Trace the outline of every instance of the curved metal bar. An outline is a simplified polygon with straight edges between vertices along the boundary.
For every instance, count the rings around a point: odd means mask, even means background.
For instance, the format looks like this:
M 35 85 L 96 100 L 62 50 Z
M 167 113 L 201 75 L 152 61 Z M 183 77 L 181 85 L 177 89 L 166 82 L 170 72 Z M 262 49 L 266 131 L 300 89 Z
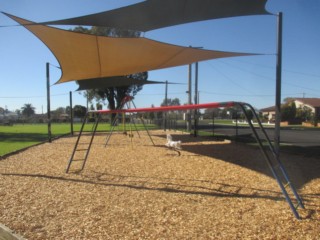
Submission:
M 251 110 L 258 123 L 260 129 L 263 133 L 266 139 L 267 139 L 268 145 L 272 153 L 275 160 L 276 160 L 280 170 L 295 196 L 300 207 L 304 208 L 302 201 L 295 188 L 294 188 L 282 163 L 275 152 L 274 148 L 264 128 L 263 127 L 261 122 L 253 107 L 250 104 L 246 103 L 240 103 L 240 102 L 236 104 L 239 105 L 243 111 L 254 135 L 256 139 L 268 165 L 271 171 L 282 191 L 286 199 L 286 200 L 295 216 L 297 219 L 301 219 L 297 211 L 295 206 L 294 206 L 290 197 L 275 168 L 273 165 L 271 160 L 265 149 L 261 140 L 246 111 L 246 105 Z
M 299 206 L 304 209 L 305 208 L 302 200 L 296 190 L 292 184 L 288 174 L 282 162 L 279 157 L 279 154 L 276 153 L 276 150 L 272 144 L 258 116 L 251 105 L 247 103 L 243 103 L 244 105 L 249 107 L 255 116 L 260 127 L 268 143 L 268 145 L 275 159 L 279 165 L 279 167 L 283 174 L 287 183 L 289 183 L 289 185 L 298 202 Z

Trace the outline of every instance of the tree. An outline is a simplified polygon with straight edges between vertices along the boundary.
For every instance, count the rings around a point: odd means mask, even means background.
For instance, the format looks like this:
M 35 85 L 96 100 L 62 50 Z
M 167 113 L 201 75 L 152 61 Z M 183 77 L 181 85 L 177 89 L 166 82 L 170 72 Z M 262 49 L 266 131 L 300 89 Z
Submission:
M 66 113 L 66 108 L 62 107 L 58 107 L 54 112 L 58 115 Z
M 178 98 L 170 99 L 172 98 L 167 98 L 166 100 L 165 98 L 161 104 L 161 106 L 178 106 L 182 105 L 180 103 L 180 99 Z M 182 118 L 182 116 L 179 116 L 182 111 L 169 111 L 167 115 L 167 117 L 177 119 L 178 117 Z M 158 113 L 157 116 L 159 118 L 160 118 L 164 115 L 162 113 Z
M 208 108 L 204 110 L 204 114 L 203 117 L 207 119 L 212 119 L 213 117 L 215 118 L 219 118 L 221 114 L 222 110 L 219 108 Z
M 29 103 L 27 104 L 23 104 L 25 105 L 21 108 L 22 112 L 22 115 L 29 117 L 30 117 L 30 116 L 35 114 L 35 107 L 31 106 L 33 105 Z
M 313 116 L 312 111 L 311 109 L 305 106 L 301 107 L 297 109 L 296 110 L 296 118 L 300 119 L 300 120 L 308 122 L 309 121 L 311 121 Z
M 108 102 L 108 108 L 112 110 L 116 109 L 121 107 L 121 103 L 125 96 L 129 95 L 134 97 L 142 88 L 142 84 L 138 84 L 136 85 L 132 85 L 128 87 L 112 87 L 101 89 L 91 89 L 84 92 L 84 96 L 91 102 L 95 100 L 99 103 L 103 103 L 106 99 Z M 85 28 L 80 26 L 71 30 L 79 32 L 101 36 L 124 37 L 130 37 L 134 38 L 139 36 L 140 38 L 141 32 L 132 30 L 118 29 L 114 28 L 100 27 Z M 140 72 L 142 73 L 137 73 L 129 75 L 126 77 L 141 80 L 147 80 L 148 76 L 148 72 Z
M 178 106 L 182 105 L 180 103 L 180 99 L 176 98 L 173 99 L 169 98 L 168 97 L 167 102 L 166 104 L 166 100 L 165 98 L 161 104 L 161 106 Z
M 74 113 L 74 116 L 79 118 L 83 118 L 85 115 L 87 111 L 86 107 L 79 105 L 75 105 L 73 109 Z
M 22 114 L 21 113 L 21 110 L 17 109 L 16 111 L 15 109 L 15 113 L 18 115 Z
M 53 121 L 59 121 L 61 117 L 61 115 L 66 113 L 66 109 L 63 107 L 58 107 L 56 110 L 52 111 L 51 112 L 51 116 Z
M 151 120 L 155 119 L 155 112 L 146 112 L 142 113 L 139 113 L 139 115 L 146 119 L 150 119 Z M 154 108 L 154 106 L 155 105 L 151 104 L 151 108 Z
M 103 109 L 103 105 L 99 103 L 96 104 L 96 109 L 98 110 L 102 110 Z
M 149 119 L 153 120 L 154 118 L 155 120 L 155 112 L 150 112 L 148 113 L 149 117 L 148 115 Z M 154 108 L 154 106 L 152 103 L 151 108 Z
M 286 104 L 284 104 L 281 108 L 281 119 L 282 121 L 286 121 L 293 120 L 296 116 L 296 106 L 294 101 L 290 102 Z
M 125 97 L 129 95 L 133 97 L 141 90 L 142 90 L 142 85 L 137 84 L 126 87 L 111 87 L 103 89 L 96 89 L 88 90 L 84 93 L 85 97 L 87 97 L 90 102 L 95 99 L 98 103 L 102 102 L 106 99 L 108 102 L 108 108 L 112 110 L 120 107 L 122 102 Z M 148 72 L 141 72 L 143 73 L 139 73 L 126 76 L 130 78 L 141 80 L 147 80 L 148 76 Z
M 65 114 L 66 113 L 70 114 L 71 107 L 70 106 L 66 106 L 65 110 Z
M 286 97 L 288 98 L 284 98 L 283 101 L 285 104 L 290 104 L 293 100 L 294 102 L 294 98 L 290 97 Z

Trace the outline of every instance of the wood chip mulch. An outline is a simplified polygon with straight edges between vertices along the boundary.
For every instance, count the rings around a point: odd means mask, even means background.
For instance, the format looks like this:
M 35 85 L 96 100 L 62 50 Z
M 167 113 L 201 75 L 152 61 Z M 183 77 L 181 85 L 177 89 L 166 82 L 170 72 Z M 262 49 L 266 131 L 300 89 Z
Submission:
M 320 159 L 283 154 L 281 156 L 291 178 L 304 202 L 306 209 L 297 209 L 303 220 L 295 219 L 276 182 L 272 176 L 259 150 L 242 144 L 195 137 L 172 131 L 173 140 L 182 140 L 181 156 L 164 146 L 166 140 L 165 131 L 152 131 L 155 147 L 145 133 L 140 132 L 141 138 L 135 133 L 133 139 L 118 133 L 113 134 L 107 146 L 105 147 L 106 134 L 98 134 L 95 138 L 85 169 L 81 172 L 77 172 L 80 161 L 71 165 L 71 173 L 66 174 L 65 170 L 77 137 L 66 137 L 37 146 L 0 160 L 0 222 L 27 239 L 320 239 Z

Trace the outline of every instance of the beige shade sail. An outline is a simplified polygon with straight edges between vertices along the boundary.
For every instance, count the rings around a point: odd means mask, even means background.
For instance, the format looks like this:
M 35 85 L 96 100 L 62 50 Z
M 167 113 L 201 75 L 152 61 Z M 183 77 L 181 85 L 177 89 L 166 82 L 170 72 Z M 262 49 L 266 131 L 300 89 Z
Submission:
M 269 14 L 265 9 L 266 0 L 148 0 L 139 3 L 116 9 L 99 13 L 62 20 L 53 21 L 42 23 L 45 24 L 52 24 L 98 26 L 112 27 L 116 28 L 143 31 L 143 32 L 165 27 L 191 22 L 222 18 L 241 16 Z
M 247 53 L 230 52 L 207 50 L 184 47 L 168 44 L 144 38 L 117 38 L 91 35 L 64 30 L 41 25 L 27 25 L 33 22 L 8 14 L 5 14 L 20 24 L 28 24 L 24 26 L 38 37 L 53 53 L 57 59 L 62 69 L 62 74 L 58 83 L 96 78 L 126 75 L 153 70 L 185 65 L 196 62 L 212 59 L 240 56 L 255 55 Z

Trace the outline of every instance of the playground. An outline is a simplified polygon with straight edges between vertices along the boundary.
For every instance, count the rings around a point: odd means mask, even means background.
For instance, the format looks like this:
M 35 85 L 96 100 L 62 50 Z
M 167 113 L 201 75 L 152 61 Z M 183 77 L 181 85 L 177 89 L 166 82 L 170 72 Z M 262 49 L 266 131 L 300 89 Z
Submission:
M 14 239 L 319 239 L 320 181 L 319 157 L 314 155 L 302 156 L 280 151 L 283 13 L 274 13 L 266 8 L 267 0 L 243 0 L 207 1 L 186 0 L 164 1 L 147 1 L 84 16 L 53 21 L 33 21 L 4 12 L 5 16 L 27 29 L 46 45 L 58 62 L 58 67 L 46 60 L 47 120 L 48 141 L 0 158 L 0 239 L 8 239 L 2 233 L 7 226 L 18 237 Z M 240 100 L 229 102 L 199 103 L 198 63 L 215 59 L 252 56 L 275 56 L 275 104 L 273 142 L 269 138 L 254 107 Z M 237 52 L 210 50 L 203 44 L 182 44 L 161 42 L 156 38 L 145 37 L 146 32 L 172 26 L 216 19 L 250 16 L 271 16 L 277 22 L 276 51 L 274 55 L 267 46 L 258 40 L 264 50 L 241 51 Z M 98 89 L 103 100 L 108 99 L 110 110 L 89 110 L 87 106 L 81 129 L 76 133 L 57 138 L 52 131 L 50 66 L 60 69 L 61 75 L 56 84 L 77 81 L 81 90 Z M 235 141 L 238 136 L 238 127 L 235 138 L 197 136 L 200 109 L 224 108 L 235 107 L 240 109 L 257 143 L 256 147 Z M 148 80 L 148 72 L 189 65 L 188 76 L 188 103 L 183 105 L 168 105 L 168 82 Z M 133 99 L 140 88 L 129 89 L 134 85 L 159 84 L 166 83 L 164 105 L 136 108 Z M 173 131 L 166 113 L 186 111 L 182 118 L 186 125 L 186 132 Z M 140 113 L 165 112 L 161 117 L 163 125 L 156 124 L 161 130 L 147 127 Z M 134 37 L 114 32 L 98 34 L 93 27 L 104 27 L 116 30 L 135 31 Z M 93 26 L 91 30 L 79 32 L 53 27 L 47 25 Z M 237 44 L 255 39 L 260 34 L 252 29 L 255 35 L 245 34 L 249 39 L 238 38 L 233 34 L 226 38 Z M 43 142 L 43 134 L 21 134 L 27 147 L 33 137 Z M 216 87 L 217 80 L 211 74 L 205 89 L 214 86 L 215 95 L 223 91 Z M 105 121 L 104 114 L 109 114 L 109 128 L 99 132 L 98 123 Z M 237 90 L 250 85 L 247 81 L 243 84 L 241 76 L 237 74 Z M 260 83 L 257 77 L 254 83 L 263 86 L 263 94 L 267 94 L 270 83 Z M 194 101 L 192 97 L 192 67 L 195 63 Z M 136 116 L 145 129 L 138 131 L 134 121 Z M 72 95 L 70 90 L 70 117 L 73 124 Z M 2 138 L 12 145 L 7 136 L 15 136 L 6 132 Z M 259 29 L 268 30 L 256 21 Z M 128 119 L 130 130 L 124 130 Z M 269 31 L 264 31 L 263 36 L 271 35 Z M 84 126 L 90 122 L 89 131 Z M 14 128 L 5 122 L 6 128 Z M 122 123 L 123 129 L 115 129 Z M 69 132 L 74 133 L 72 123 Z M 15 146 L 10 152 L 19 148 Z
M 198 138 L 176 131 L 170 131 L 173 140 L 182 140 L 181 156 L 165 146 L 167 133 L 162 130 L 150 131 L 155 147 L 146 133 L 141 131 L 140 138 L 134 133 L 133 139 L 118 132 L 114 133 L 105 148 L 106 133 L 97 133 L 85 169 L 81 172 L 72 171 L 65 173 L 68 158 L 74 147 L 77 137 L 64 137 L 29 149 L 1 160 L 0 169 L 1 204 L 0 209 L 1 222 L 18 234 L 28 239 L 209 239 L 238 239 L 248 237 L 254 239 L 307 239 L 318 239 L 320 235 L 319 223 L 320 197 L 320 184 L 318 159 L 285 154 L 280 155 L 305 205 L 305 209 L 299 209 L 301 220 L 295 219 L 276 182 L 258 149 L 243 144 L 227 141 L 215 141 L 211 138 Z

